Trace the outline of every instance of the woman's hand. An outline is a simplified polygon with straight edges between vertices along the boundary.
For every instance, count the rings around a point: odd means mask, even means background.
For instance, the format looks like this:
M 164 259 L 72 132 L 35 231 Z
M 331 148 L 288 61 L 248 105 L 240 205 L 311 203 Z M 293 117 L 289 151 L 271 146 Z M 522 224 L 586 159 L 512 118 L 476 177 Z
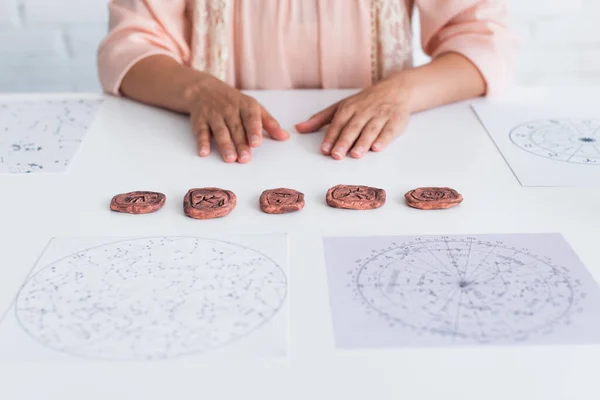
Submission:
M 186 95 L 189 100 L 189 109 L 192 127 L 197 139 L 197 147 L 198 155 L 204 157 L 210 154 L 211 135 L 213 137 L 224 161 L 245 163 L 251 160 L 251 147 L 257 147 L 261 144 L 263 128 L 271 138 L 278 140 L 286 140 L 290 135 L 281 128 L 278 122 L 254 99 L 229 86 L 225 83 L 213 77 L 207 77 L 198 83 L 192 86 Z
M 124 77 L 120 90 L 124 95 L 147 104 L 158 106 L 183 113 L 190 114 L 193 131 L 197 138 L 197 151 L 200 156 L 207 156 L 210 152 L 210 137 L 214 137 L 221 155 L 226 162 L 236 162 L 245 163 L 251 160 L 251 147 L 260 146 L 263 128 L 273 139 L 284 140 L 289 137 L 288 133 L 281 129 L 279 123 L 255 100 L 245 95 L 209 74 L 195 70 L 179 63 L 171 57 L 162 54 L 147 57 L 136 63 Z
M 406 126 L 410 115 L 410 92 L 401 75 L 398 74 L 380 82 L 319 112 L 306 121 L 296 125 L 298 133 L 313 133 L 329 123 L 321 148 L 322 154 L 329 155 L 336 159 L 343 159 L 349 152 L 352 157 L 359 158 L 365 155 L 368 150 L 379 151 L 384 149 L 394 138 L 402 133 Z

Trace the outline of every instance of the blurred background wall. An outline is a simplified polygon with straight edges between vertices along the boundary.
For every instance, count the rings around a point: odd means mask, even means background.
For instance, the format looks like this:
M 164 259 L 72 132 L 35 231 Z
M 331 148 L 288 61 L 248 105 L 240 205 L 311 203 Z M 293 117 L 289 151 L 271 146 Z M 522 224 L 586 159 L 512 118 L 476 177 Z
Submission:
M 0 92 L 99 91 L 95 58 L 98 44 L 107 31 L 107 0 L 0 0 Z M 517 83 L 522 84 L 559 86 L 600 84 L 600 0 L 510 0 L 512 24 L 521 38 L 521 49 L 519 58 Z M 427 62 L 427 58 L 418 51 L 415 59 L 417 63 Z M 419 48 L 419 36 L 415 34 L 415 47 Z M 414 27 L 418 34 L 419 27 L 417 22 Z

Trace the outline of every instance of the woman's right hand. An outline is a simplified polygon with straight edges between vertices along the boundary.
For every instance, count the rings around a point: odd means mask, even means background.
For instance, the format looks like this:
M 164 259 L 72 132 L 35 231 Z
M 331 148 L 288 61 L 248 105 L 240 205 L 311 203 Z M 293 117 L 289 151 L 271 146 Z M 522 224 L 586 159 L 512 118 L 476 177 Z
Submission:
M 192 127 L 197 139 L 197 150 L 199 156 L 204 157 L 210 155 L 211 137 L 213 137 L 224 161 L 246 163 L 251 160 L 251 149 L 259 146 L 262 141 L 262 134 L 263 128 L 274 140 L 285 140 L 290 136 L 279 124 L 257 101 L 214 77 L 207 76 L 199 82 L 190 87 L 185 97 L 189 100 L 189 109 Z

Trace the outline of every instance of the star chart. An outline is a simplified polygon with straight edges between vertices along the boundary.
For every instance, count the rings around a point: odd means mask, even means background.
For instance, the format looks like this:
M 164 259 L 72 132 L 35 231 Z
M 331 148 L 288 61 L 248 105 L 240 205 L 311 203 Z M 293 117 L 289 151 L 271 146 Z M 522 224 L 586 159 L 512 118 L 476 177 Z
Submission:
M 70 255 L 43 268 L 26 282 L 18 296 L 15 305 L 16 318 L 23 329 L 38 342 L 51 349 L 72 355 L 106 360 L 147 360 L 164 359 L 200 353 L 225 346 L 241 340 L 268 322 L 282 306 L 286 297 L 287 285 L 285 273 L 273 260 L 258 251 L 225 241 L 190 237 L 159 237 L 120 241 L 95 247 Z
M 52 99 L 48 100 L 0 101 L 0 173 L 24 173 L 63 172 L 69 165 L 79 148 L 89 127 L 102 103 L 100 99 Z
M 510 139 L 515 145 L 528 152 L 544 158 L 571 163 L 593 165 L 600 165 L 600 120 L 588 119 L 548 119 L 529 122 L 518 126 L 510 131 Z
M 356 267 L 350 272 L 351 282 L 348 286 L 366 311 L 383 320 L 390 328 L 407 329 L 419 335 L 433 335 L 454 341 L 463 339 L 480 343 L 499 341 L 525 341 L 534 335 L 551 334 L 555 326 L 568 324 L 580 308 L 579 303 L 586 295 L 581 289 L 581 282 L 571 277 L 568 269 L 553 263 L 551 259 L 533 253 L 524 248 L 506 245 L 501 241 L 488 241 L 475 238 L 426 237 L 395 244 L 386 249 L 373 251 L 370 256 L 356 260 Z

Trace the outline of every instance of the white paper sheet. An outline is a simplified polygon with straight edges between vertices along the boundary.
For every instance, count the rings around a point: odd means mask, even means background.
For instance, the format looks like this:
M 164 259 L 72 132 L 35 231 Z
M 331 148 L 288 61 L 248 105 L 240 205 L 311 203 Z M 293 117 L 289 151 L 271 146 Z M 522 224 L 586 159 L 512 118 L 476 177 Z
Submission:
M 65 171 L 75 155 L 84 137 L 86 132 L 102 102 L 100 99 L 77 99 L 15 100 L 8 101 L 0 99 L 0 174 L 13 173 L 53 173 Z
M 526 344 L 559 344 L 600 343 L 600 288 L 560 234 L 512 234 L 503 235 L 396 237 L 328 237 L 324 239 L 332 312 L 337 346 L 341 348 L 372 348 L 389 347 L 499 345 Z
M 229 239 L 208 239 L 189 237 L 136 238 L 132 239 L 60 238 L 52 240 L 0 324 L 0 360 L 48 362 L 81 360 L 96 361 L 145 361 L 242 359 L 286 356 L 288 324 L 287 297 L 287 237 L 283 234 L 233 237 Z
M 520 105 L 492 104 L 479 104 L 472 107 L 519 181 L 524 186 L 600 186 L 600 107 L 564 106 L 549 106 L 534 108 Z

